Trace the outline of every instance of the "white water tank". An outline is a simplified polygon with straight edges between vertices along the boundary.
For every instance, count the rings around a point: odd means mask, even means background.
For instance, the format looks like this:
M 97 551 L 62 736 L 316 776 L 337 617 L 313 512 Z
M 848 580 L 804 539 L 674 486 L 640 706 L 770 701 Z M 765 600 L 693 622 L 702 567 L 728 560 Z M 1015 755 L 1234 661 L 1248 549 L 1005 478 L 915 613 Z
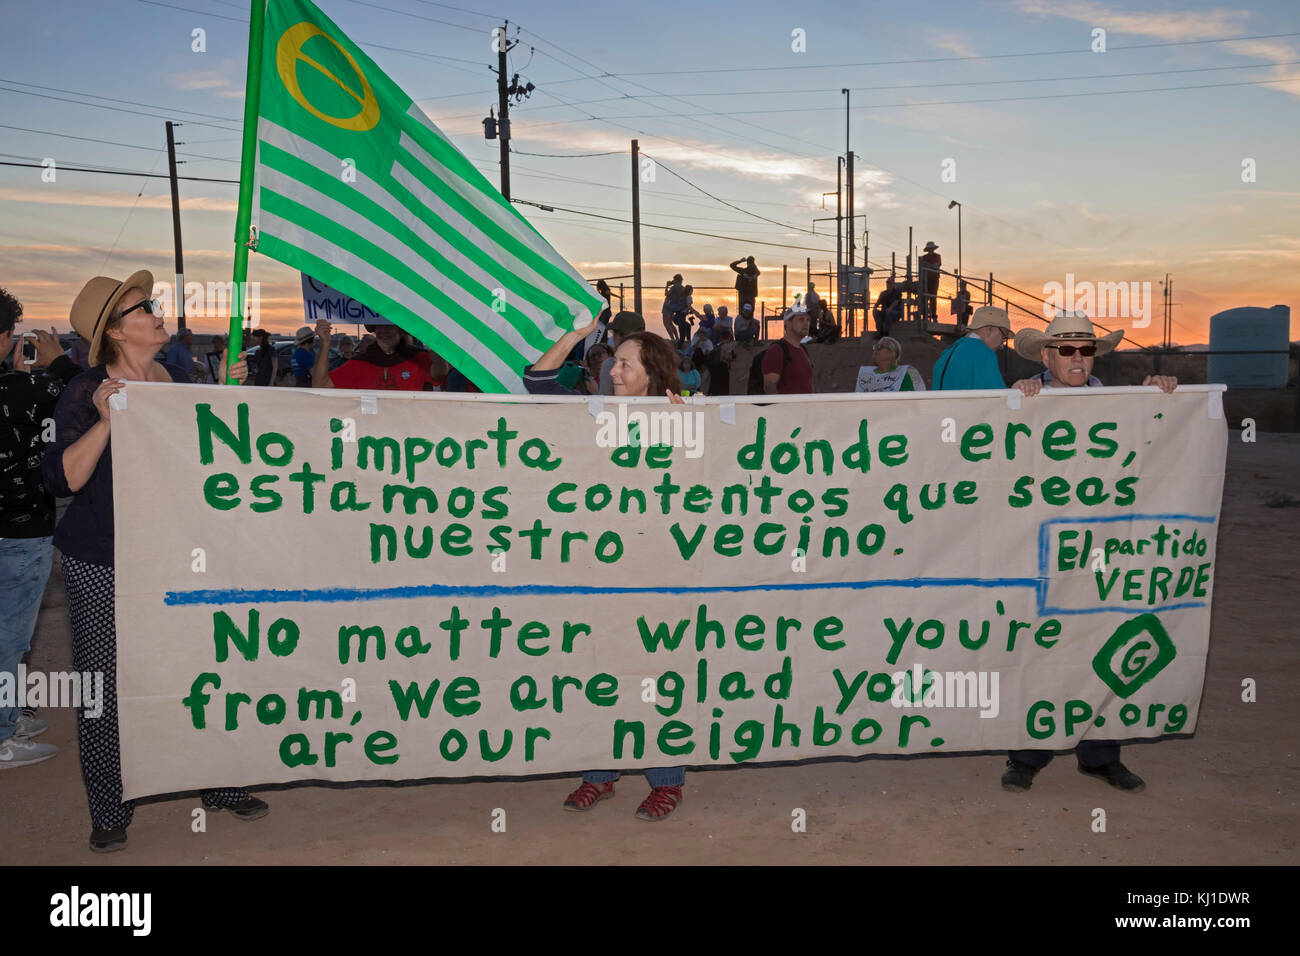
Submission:
M 1287 305 L 1276 305 L 1271 308 L 1243 307 L 1224 311 L 1210 317 L 1210 352 L 1207 365 L 1207 382 L 1225 384 L 1231 388 L 1285 388 L 1288 379 L 1290 311 Z M 1231 352 L 1254 353 L 1237 355 Z

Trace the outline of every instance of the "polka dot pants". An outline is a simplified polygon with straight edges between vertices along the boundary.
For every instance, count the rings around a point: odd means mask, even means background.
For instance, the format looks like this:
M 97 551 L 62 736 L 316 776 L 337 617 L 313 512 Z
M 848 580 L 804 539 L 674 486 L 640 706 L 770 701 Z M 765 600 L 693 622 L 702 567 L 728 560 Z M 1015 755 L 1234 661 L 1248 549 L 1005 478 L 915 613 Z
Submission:
M 80 759 L 94 829 L 125 828 L 133 821 L 134 801 L 122 801 L 116 675 L 115 576 L 113 567 L 85 562 L 63 556 L 62 565 L 66 584 L 73 645 L 74 668 L 78 671 L 101 672 L 104 676 L 103 714 L 96 718 L 86 717 L 80 707 L 77 712 Z M 228 806 L 238 803 L 250 795 L 242 788 L 202 790 L 201 799 L 207 806 Z

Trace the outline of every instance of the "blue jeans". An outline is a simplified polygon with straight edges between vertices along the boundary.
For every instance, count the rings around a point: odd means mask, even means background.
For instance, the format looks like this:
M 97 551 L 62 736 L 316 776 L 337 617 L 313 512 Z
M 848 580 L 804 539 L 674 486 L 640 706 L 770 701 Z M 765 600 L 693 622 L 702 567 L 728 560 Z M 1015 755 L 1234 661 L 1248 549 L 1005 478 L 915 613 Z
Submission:
M 34 538 L 0 538 L 0 651 L 0 674 L 11 675 L 16 693 L 18 665 L 30 646 L 44 590 L 52 565 L 52 537 Z M 7 740 L 13 734 L 19 714 L 18 706 L 0 706 L 0 741 Z
M 650 768 L 644 772 L 651 787 L 683 786 L 685 777 L 685 766 L 664 768 Z M 610 783 L 620 779 L 621 771 L 583 771 L 582 780 L 587 783 L 598 784 Z

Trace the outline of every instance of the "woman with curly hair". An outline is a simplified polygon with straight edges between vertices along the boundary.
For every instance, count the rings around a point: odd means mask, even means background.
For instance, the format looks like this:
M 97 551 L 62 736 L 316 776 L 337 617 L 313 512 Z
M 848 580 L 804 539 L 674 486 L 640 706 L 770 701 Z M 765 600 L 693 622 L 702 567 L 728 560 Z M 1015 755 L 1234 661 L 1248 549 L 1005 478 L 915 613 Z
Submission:
M 611 374 L 616 396 L 634 396 L 665 395 L 673 404 L 683 404 L 680 379 L 677 372 L 677 352 L 659 336 L 646 332 L 636 332 L 625 337 L 616 350 Z M 594 328 L 595 322 L 585 328 L 566 333 L 532 366 L 524 371 L 524 383 L 529 392 L 535 394 L 581 394 L 559 384 L 556 377 L 568 354 Z M 651 768 L 644 771 L 652 790 L 635 812 L 636 819 L 647 821 L 662 820 L 674 811 L 683 798 L 685 766 Z M 615 782 L 620 776 L 619 770 L 583 771 L 581 785 L 566 798 L 563 808 L 570 811 L 587 811 L 601 801 L 614 795 Z

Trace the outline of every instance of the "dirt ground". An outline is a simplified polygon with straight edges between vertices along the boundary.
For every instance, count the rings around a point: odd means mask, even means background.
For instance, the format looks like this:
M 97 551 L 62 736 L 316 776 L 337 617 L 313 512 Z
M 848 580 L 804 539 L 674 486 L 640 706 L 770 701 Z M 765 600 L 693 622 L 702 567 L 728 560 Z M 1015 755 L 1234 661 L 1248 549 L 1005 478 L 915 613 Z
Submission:
M 1194 736 L 1125 747 L 1124 761 L 1148 781 L 1145 793 L 1127 796 L 1076 773 L 1071 756 L 1058 757 L 1024 794 L 1005 793 L 998 785 L 1004 759 L 997 754 L 844 760 L 688 772 L 685 803 L 670 819 L 652 825 L 632 818 L 647 787 L 638 775 L 625 776 L 615 797 L 585 815 L 562 812 L 560 805 L 575 782 L 574 776 L 382 785 L 293 785 L 255 790 L 273 807 L 269 817 L 248 824 L 220 814 L 208 815 L 206 833 L 190 832 L 197 794 L 148 799 L 138 806 L 125 851 L 99 857 L 88 850 L 89 819 L 79 770 L 72 710 L 44 710 L 52 729 L 40 739 L 62 748 L 53 760 L 0 774 L 0 864 L 529 864 L 533 863 L 728 864 L 1295 864 L 1300 862 L 1300 732 L 1300 628 L 1292 601 L 1300 564 L 1300 507 L 1268 507 L 1269 500 L 1300 499 L 1300 434 L 1260 434 L 1258 442 L 1246 445 L 1232 432 L 1219 544 L 1210 653 L 1199 726 Z M 56 571 L 47 590 L 30 666 L 43 671 L 72 668 L 62 581 Z M 1244 678 L 1257 681 L 1257 703 L 1241 701 Z M 1107 811 L 1106 833 L 1091 831 L 1097 807 Z M 792 831 L 792 813 L 806 811 L 806 833 Z M 492 830 L 496 810 L 505 810 L 505 833 Z

